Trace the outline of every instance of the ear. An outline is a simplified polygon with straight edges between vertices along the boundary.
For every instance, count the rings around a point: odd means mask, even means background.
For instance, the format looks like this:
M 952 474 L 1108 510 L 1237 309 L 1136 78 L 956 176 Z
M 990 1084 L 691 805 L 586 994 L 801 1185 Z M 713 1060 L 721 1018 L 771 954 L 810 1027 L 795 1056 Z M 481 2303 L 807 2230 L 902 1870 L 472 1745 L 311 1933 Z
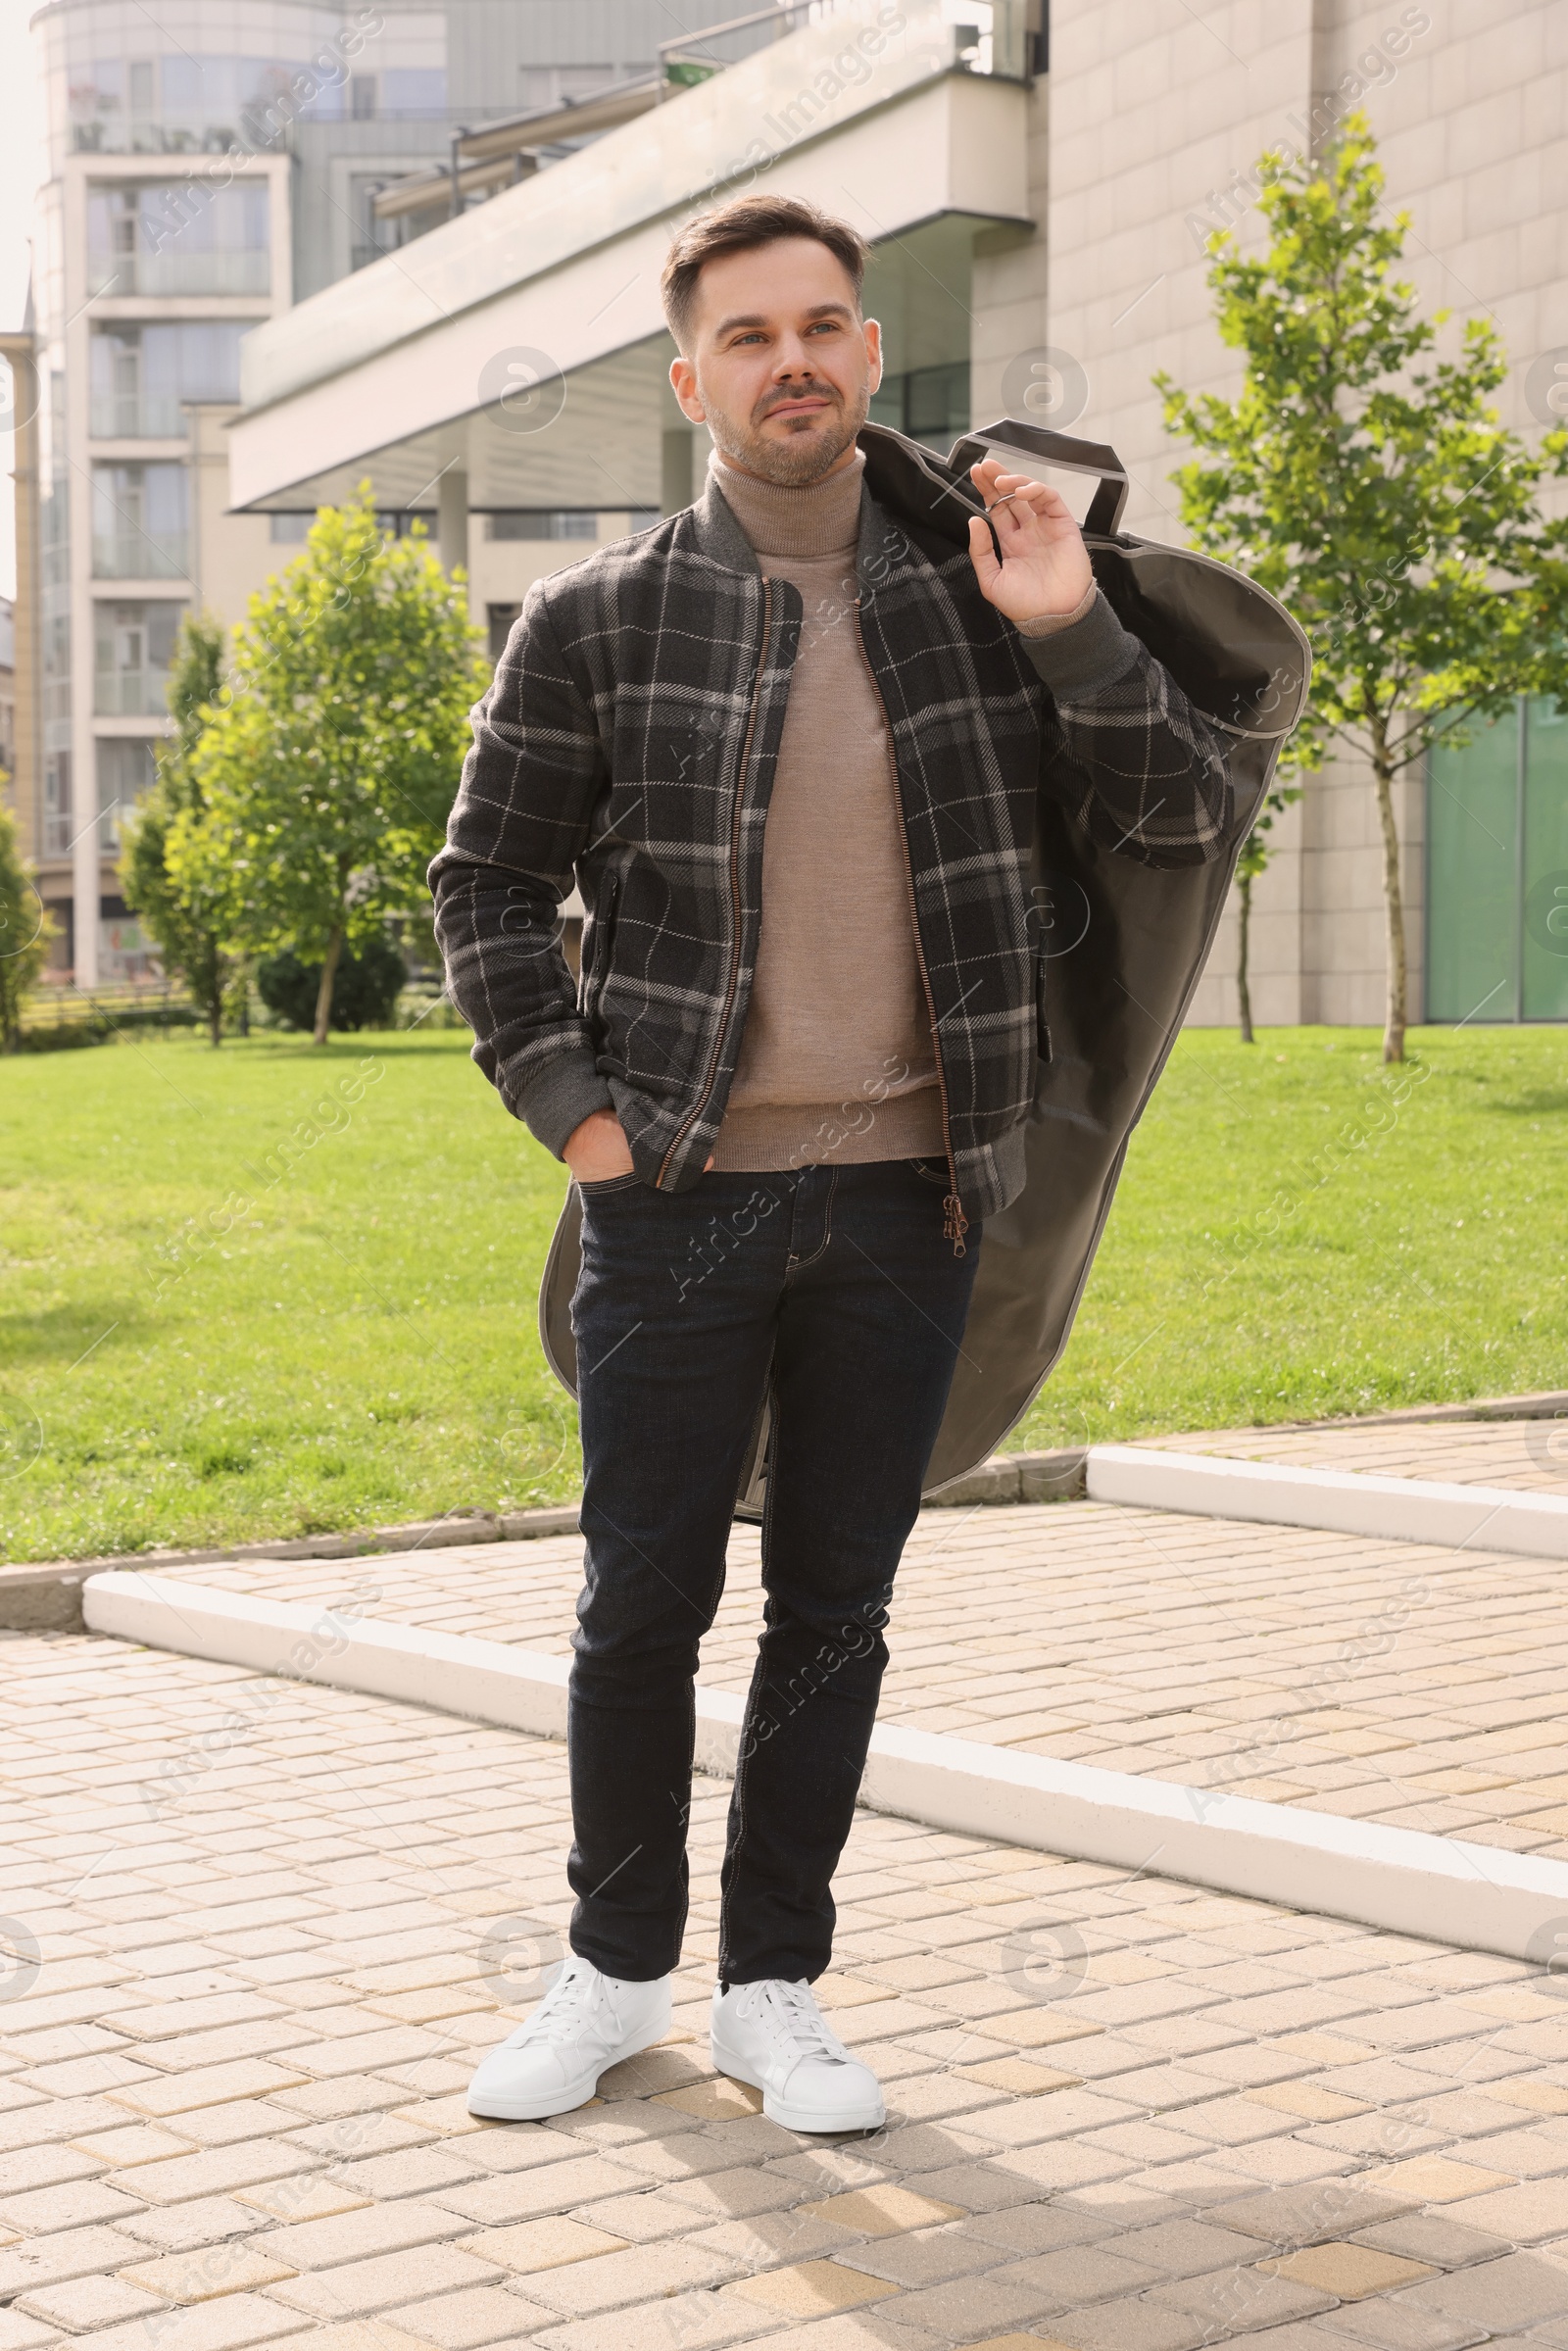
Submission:
M 669 380 L 679 407 L 690 421 L 700 424 L 707 422 L 705 408 L 697 391 L 697 373 L 694 363 L 683 355 L 677 355 L 670 365 Z
M 874 319 L 867 319 L 862 323 L 869 366 L 869 390 L 873 394 L 880 388 L 883 372 L 883 356 L 880 323 Z

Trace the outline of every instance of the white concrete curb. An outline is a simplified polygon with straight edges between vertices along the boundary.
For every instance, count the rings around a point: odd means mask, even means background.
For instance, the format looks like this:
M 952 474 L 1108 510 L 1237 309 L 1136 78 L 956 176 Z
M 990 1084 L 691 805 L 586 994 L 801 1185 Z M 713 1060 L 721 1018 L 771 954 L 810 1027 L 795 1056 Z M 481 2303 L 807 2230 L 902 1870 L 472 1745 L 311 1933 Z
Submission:
M 1544 1963 L 1568 1935 L 1568 1864 L 890 1726 L 875 1731 L 861 1798 L 868 1807 L 939 1828 L 1173 1878 L 1316 1914 L 1336 1916 L 1426 1939 Z M 334 1612 L 134 1573 L 106 1573 L 88 1580 L 82 1597 L 87 1628 L 149 1645 L 411 1703 L 558 1740 L 564 1737 L 567 1662 L 490 1641 L 365 1619 L 353 1602 Z M 697 1694 L 697 1766 L 712 1776 L 733 1771 L 744 1704 L 731 1693 L 700 1689 Z
M 1091 1500 L 1465 1548 L 1474 1547 L 1568 1561 L 1568 1497 L 1519 1490 L 1291 1466 L 1132 1445 L 1091 1445 L 1087 1457 L 1087 1494 Z

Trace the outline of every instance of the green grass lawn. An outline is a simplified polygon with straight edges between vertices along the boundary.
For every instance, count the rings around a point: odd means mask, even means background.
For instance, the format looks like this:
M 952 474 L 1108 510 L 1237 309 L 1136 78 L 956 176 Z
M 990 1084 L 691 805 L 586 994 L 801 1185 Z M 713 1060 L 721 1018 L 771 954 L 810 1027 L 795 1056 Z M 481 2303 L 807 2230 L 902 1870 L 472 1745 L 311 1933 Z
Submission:
M 1404 1068 L 1384 1069 L 1378 1035 L 1322 1028 L 1263 1031 L 1251 1049 L 1214 1030 L 1187 1032 L 1133 1141 L 1109 1224 L 1064 1361 L 1009 1444 L 1010 1447 L 1329 1416 L 1568 1385 L 1568 1028 L 1541 1027 L 1417 1031 Z
M 573 1416 L 540 1357 L 534 1295 L 564 1174 L 505 1113 L 467 1059 L 463 1032 L 335 1039 L 326 1053 L 275 1034 L 212 1050 L 188 1036 L 0 1061 L 0 1258 L 5 1268 L 0 1372 L 0 1556 L 38 1559 L 367 1527 L 468 1505 L 524 1507 L 569 1496 L 577 1482 Z M 1288 1419 L 1568 1384 L 1568 1030 L 1423 1030 L 1408 1069 L 1385 1074 L 1367 1032 L 1267 1031 L 1250 1051 L 1212 1031 L 1184 1038 L 1134 1148 L 1068 1355 L 1012 1445 Z

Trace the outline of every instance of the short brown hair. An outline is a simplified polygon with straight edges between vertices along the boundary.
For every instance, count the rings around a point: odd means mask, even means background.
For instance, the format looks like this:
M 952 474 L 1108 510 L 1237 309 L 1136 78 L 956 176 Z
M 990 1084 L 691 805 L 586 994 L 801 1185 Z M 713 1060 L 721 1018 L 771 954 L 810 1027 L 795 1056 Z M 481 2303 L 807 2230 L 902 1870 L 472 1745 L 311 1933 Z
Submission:
M 664 311 L 671 333 L 682 350 L 687 349 L 695 311 L 698 276 L 707 263 L 723 255 L 755 249 L 785 239 L 808 238 L 822 244 L 838 259 L 851 280 L 858 308 L 868 252 L 866 243 L 856 229 L 805 200 L 785 196 L 747 195 L 689 220 L 674 238 L 660 281 Z

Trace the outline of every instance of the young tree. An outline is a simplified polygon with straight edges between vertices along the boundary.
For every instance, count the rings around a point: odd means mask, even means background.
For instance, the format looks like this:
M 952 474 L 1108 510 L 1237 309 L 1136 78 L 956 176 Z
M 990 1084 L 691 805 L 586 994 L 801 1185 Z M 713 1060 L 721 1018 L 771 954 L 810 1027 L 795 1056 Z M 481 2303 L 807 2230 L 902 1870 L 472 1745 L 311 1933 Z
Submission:
M 45 965 L 57 926 L 43 905 L 29 867 L 19 853 L 15 816 L 0 797 L 0 1049 L 10 1053 L 20 1049 L 22 1005 Z M 10 780 L 0 769 L 0 784 Z
M 1238 563 L 1290 607 L 1313 641 L 1312 700 L 1296 746 L 1298 764 L 1318 765 L 1331 739 L 1359 751 L 1371 763 L 1382 836 L 1387 955 L 1386 1061 L 1403 1059 L 1408 981 L 1394 780 L 1439 737 L 1466 719 L 1495 716 L 1519 695 L 1561 685 L 1560 634 L 1568 614 L 1568 523 L 1544 520 L 1537 496 L 1544 477 L 1568 474 L 1568 430 L 1550 430 L 1534 453 L 1487 406 L 1508 367 L 1498 336 L 1481 319 L 1466 323 L 1458 360 L 1427 359 L 1446 313 L 1421 319 L 1413 288 L 1391 273 L 1401 256 L 1408 216 L 1388 217 L 1365 116 L 1349 115 L 1322 159 L 1265 157 L 1260 204 L 1271 237 L 1263 257 L 1245 260 L 1224 231 L 1212 237 L 1209 276 L 1222 339 L 1245 355 L 1244 386 L 1235 402 L 1188 395 L 1160 373 L 1166 422 L 1202 454 L 1178 471 L 1184 517 L 1199 547 Z
M 1265 868 L 1272 851 L 1266 837 L 1277 815 L 1300 797 L 1300 786 L 1281 786 L 1269 791 L 1241 851 L 1236 871 L 1238 902 L 1238 955 L 1237 973 L 1241 1041 L 1251 1045 L 1254 1041 L 1250 989 L 1250 937 L 1252 884 Z
M 486 683 L 461 579 L 448 579 L 421 536 L 393 541 L 382 535 L 367 483 L 353 503 L 319 514 L 302 558 L 252 602 L 248 620 L 236 637 L 231 674 L 200 742 L 196 764 L 207 807 L 178 817 L 169 839 L 169 862 L 181 890 L 225 889 L 231 935 L 251 950 L 286 949 L 321 969 L 313 1036 L 327 1043 L 334 975 L 345 944 L 370 937 L 420 898 L 425 864 L 440 844 L 467 740 L 466 711 Z
M 182 817 L 201 818 L 206 803 L 195 755 L 223 683 L 224 632 L 220 622 L 205 615 L 188 615 L 182 625 L 171 672 L 169 702 L 176 732 L 160 746 L 156 784 L 138 806 L 129 822 L 119 873 L 127 906 L 139 915 L 159 947 L 166 971 L 182 977 L 207 1020 L 212 1046 L 220 1045 L 223 1005 L 239 960 L 224 945 L 228 927 L 226 876 L 207 874 L 176 880 L 168 860 L 171 830 Z

